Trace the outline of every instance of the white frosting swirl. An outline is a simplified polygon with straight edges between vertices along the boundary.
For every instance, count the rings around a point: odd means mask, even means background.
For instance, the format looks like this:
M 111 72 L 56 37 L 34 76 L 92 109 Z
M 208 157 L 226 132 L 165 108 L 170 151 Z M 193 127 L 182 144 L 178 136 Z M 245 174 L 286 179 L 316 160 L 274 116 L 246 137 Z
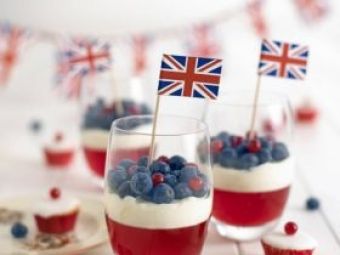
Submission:
M 303 232 L 299 231 L 293 235 L 287 235 L 283 233 L 276 233 L 270 234 L 264 237 L 263 237 L 262 241 L 266 244 L 271 246 L 275 248 L 284 249 L 306 250 L 312 250 L 316 248 L 317 244 L 316 240 L 309 235 Z
M 48 217 L 65 214 L 69 213 L 80 208 L 80 203 L 78 199 L 69 197 L 64 197 L 66 196 L 61 195 L 61 197 L 57 199 L 53 199 L 49 197 L 45 197 L 41 199 L 38 203 L 34 204 L 34 208 L 32 208 L 33 214 L 38 215 L 44 217 Z

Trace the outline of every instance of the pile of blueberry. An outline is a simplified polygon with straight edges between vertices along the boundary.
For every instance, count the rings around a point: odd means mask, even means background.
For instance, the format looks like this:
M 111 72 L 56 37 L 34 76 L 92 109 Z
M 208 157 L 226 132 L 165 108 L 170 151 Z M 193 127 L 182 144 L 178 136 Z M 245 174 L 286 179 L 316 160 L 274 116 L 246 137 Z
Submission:
M 127 196 L 131 196 L 141 200 L 159 204 L 165 204 L 172 203 L 175 199 L 180 200 L 191 196 L 200 198 L 208 195 L 210 189 L 210 185 L 206 175 L 201 172 L 196 164 L 187 162 L 183 157 L 177 155 L 170 157 L 162 156 L 155 160 L 148 167 L 148 159 L 145 155 L 136 162 L 129 159 L 124 159 L 112 170 L 108 171 L 108 185 L 111 191 L 116 193 L 122 198 Z
M 86 112 L 84 117 L 83 128 L 87 129 L 94 128 L 98 128 L 106 130 L 109 130 L 112 122 L 116 119 L 132 115 L 137 115 L 150 114 L 151 112 L 150 108 L 145 104 L 140 104 L 135 102 L 131 100 L 123 100 L 120 102 L 121 106 L 121 112 L 117 112 L 118 107 L 116 102 L 110 105 L 106 105 L 103 99 L 98 99 L 94 104 L 89 106 Z
M 274 141 L 273 138 L 262 136 L 252 135 L 253 138 L 250 139 L 248 133 L 245 138 L 240 136 L 231 135 L 226 132 L 220 132 L 218 135 L 211 138 L 211 149 L 212 159 L 215 164 L 219 164 L 224 167 L 244 170 L 248 170 L 259 165 L 269 162 L 279 162 L 284 160 L 289 157 L 288 149 L 284 143 Z

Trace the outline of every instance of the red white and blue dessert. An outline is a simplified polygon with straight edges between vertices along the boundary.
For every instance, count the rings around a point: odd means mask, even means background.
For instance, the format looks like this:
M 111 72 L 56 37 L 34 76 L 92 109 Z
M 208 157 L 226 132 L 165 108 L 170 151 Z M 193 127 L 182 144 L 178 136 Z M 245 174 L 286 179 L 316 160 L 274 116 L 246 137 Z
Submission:
M 213 215 L 215 220 L 227 224 L 235 226 L 254 227 L 263 225 L 277 220 L 281 215 L 287 200 L 293 175 L 294 163 L 285 144 L 274 140 L 273 138 L 264 136 L 254 136 L 250 139 L 250 135 L 242 136 L 233 135 L 226 132 L 222 132 L 211 138 L 211 150 L 213 162 L 214 188 L 214 196 Z
M 56 188 L 52 188 L 49 193 L 49 196 L 43 198 L 37 203 L 34 206 L 33 212 L 37 228 L 38 228 L 39 232 L 49 234 L 63 234 L 68 233 L 73 231 L 76 225 L 77 219 L 80 209 L 80 203 L 78 199 L 64 195 L 62 195 L 60 189 Z
M 107 174 L 106 196 L 105 200 L 107 221 L 112 247 L 119 255 L 132 254 L 162 254 L 167 255 L 174 254 L 193 255 L 201 252 L 206 234 L 212 206 L 211 185 L 205 173 L 196 164 L 187 162 L 183 157 L 177 155 L 170 157 L 162 156 L 155 160 L 148 166 L 148 158 L 144 156 L 135 161 L 128 159 L 121 160 L 114 169 L 109 170 Z
M 317 243 L 316 240 L 306 233 L 299 230 L 297 224 L 293 222 L 287 222 L 284 227 L 284 232 L 276 232 L 268 235 L 262 238 L 261 243 L 266 255 L 312 255 L 314 251 L 317 247 Z
M 65 167 L 69 166 L 72 162 L 73 161 L 76 148 L 75 144 L 71 140 L 66 138 L 64 134 L 60 132 L 56 132 L 53 138 L 53 139 L 46 144 L 43 149 L 47 165 L 49 166 L 56 167 Z
M 103 99 L 99 99 L 93 104 L 88 107 L 84 115 L 82 138 L 83 147 L 88 165 L 94 174 L 99 177 L 104 177 L 104 173 L 106 156 L 106 151 L 111 124 L 116 119 L 132 115 L 150 114 L 151 111 L 146 104 L 140 104 L 130 100 L 123 100 L 118 103 L 106 104 Z M 143 152 L 145 151 L 147 147 L 145 143 L 139 145 L 133 146 L 131 145 L 124 147 L 124 143 L 121 143 L 123 157 L 127 157 L 137 160 L 140 155 L 139 150 Z M 128 151 L 132 151 L 132 155 L 129 157 L 129 155 L 124 156 Z

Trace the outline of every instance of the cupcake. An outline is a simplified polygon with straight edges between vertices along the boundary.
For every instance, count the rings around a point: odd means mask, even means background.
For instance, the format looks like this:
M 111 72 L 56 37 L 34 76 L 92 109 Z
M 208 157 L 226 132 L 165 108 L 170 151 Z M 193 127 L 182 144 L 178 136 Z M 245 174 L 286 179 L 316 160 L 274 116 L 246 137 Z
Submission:
M 61 191 L 57 188 L 52 188 L 49 193 L 49 197 L 45 198 L 40 201 L 35 205 L 34 216 L 37 227 L 40 232 L 48 234 L 63 234 L 74 231 L 75 226 L 77 221 L 77 217 L 80 209 L 80 205 L 79 201 L 75 198 L 67 197 L 61 195 Z
M 262 238 L 261 243 L 266 255 L 312 255 L 317 246 L 317 241 L 309 235 L 301 231 L 298 231 L 298 227 L 296 223 L 292 222 L 285 223 L 284 233 L 273 233 L 266 236 Z
M 75 151 L 75 146 L 71 143 L 67 141 L 64 137 L 62 133 L 59 132 L 54 135 L 53 141 L 45 145 L 44 149 L 44 153 L 46 160 L 47 165 L 52 166 L 65 167 L 69 165 L 72 161 L 74 157 Z

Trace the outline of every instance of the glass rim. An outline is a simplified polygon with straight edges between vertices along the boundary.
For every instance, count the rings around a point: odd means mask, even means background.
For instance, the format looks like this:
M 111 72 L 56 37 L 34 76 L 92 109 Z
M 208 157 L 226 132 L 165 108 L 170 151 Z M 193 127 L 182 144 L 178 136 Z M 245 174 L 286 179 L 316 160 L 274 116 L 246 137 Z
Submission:
M 258 107 L 267 107 L 275 105 L 282 105 L 282 101 L 283 102 L 287 104 L 290 105 L 290 101 L 288 95 L 284 93 L 279 92 L 270 90 L 261 90 L 259 96 L 259 100 L 257 106 Z M 214 105 L 225 106 L 238 107 L 242 107 L 246 108 L 253 107 L 253 101 L 249 102 L 245 102 L 241 101 L 235 102 L 236 101 L 231 102 L 228 98 L 229 95 L 237 95 L 245 94 L 250 95 L 254 97 L 255 95 L 255 87 L 254 90 L 246 89 L 233 90 L 225 93 L 224 95 L 219 98 L 222 100 L 217 100 L 213 103 Z M 261 96 L 264 96 L 262 95 L 269 96 L 274 96 L 281 100 L 278 102 L 261 102 Z
M 198 124 L 196 129 L 191 129 L 194 131 L 188 132 L 177 132 L 176 134 L 158 133 L 157 132 L 157 126 L 156 128 L 156 132 L 155 137 L 173 137 L 184 136 L 206 132 L 209 133 L 208 126 L 206 122 L 197 118 L 185 116 L 169 114 L 162 114 L 158 116 L 158 120 L 161 118 L 175 118 L 179 119 L 195 121 Z M 146 114 L 142 115 L 135 115 L 123 117 L 114 120 L 111 125 L 111 131 L 115 130 L 123 134 L 134 135 L 139 135 L 148 136 L 152 137 L 152 129 L 151 132 L 146 132 L 135 130 L 130 130 L 119 128 L 117 127 L 117 123 L 122 120 L 142 119 L 144 118 L 145 119 L 149 118 L 151 120 L 155 119 L 153 114 Z

